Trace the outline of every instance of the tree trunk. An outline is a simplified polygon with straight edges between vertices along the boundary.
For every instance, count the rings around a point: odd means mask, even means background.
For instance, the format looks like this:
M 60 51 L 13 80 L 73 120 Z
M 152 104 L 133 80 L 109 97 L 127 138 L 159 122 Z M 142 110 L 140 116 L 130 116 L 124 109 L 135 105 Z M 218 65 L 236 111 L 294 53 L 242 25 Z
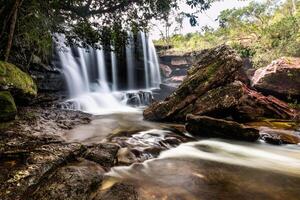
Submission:
M 11 20 L 11 24 L 10 26 L 8 38 L 6 50 L 5 49 L 4 61 L 8 61 L 12 45 L 14 35 L 15 27 L 16 25 L 18 12 L 22 2 L 22 0 L 16 0 L 12 10 L 13 10 L 13 15 Z

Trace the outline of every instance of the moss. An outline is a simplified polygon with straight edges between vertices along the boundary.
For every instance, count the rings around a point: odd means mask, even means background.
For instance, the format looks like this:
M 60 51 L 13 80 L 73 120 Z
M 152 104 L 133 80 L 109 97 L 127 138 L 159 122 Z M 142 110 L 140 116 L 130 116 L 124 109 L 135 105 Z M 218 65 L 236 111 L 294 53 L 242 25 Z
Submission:
M 37 87 L 35 83 L 31 77 L 27 74 L 19 69 L 15 65 L 1 61 L 0 62 L 0 88 L 11 91 L 11 93 L 19 98 L 31 98 L 36 96 L 37 94 Z
M 17 109 L 13 98 L 10 93 L 11 92 L 5 91 L 0 91 L 0 121 L 6 121 L 13 120 L 15 117 L 17 113 Z

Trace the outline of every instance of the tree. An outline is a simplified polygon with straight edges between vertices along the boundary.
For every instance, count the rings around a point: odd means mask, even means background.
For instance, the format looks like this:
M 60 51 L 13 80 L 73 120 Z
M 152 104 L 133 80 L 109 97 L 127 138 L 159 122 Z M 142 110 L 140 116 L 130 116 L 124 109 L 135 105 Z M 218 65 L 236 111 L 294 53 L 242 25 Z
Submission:
M 82 46 L 91 45 L 95 47 L 100 47 L 99 44 L 106 46 L 110 46 L 109 44 L 113 39 L 117 45 L 119 41 L 123 41 L 126 36 L 126 30 L 131 30 L 135 31 L 148 29 L 148 24 L 151 19 L 161 19 L 172 9 L 178 7 L 179 0 L 83 0 L 45 0 L 41 1 L 37 0 L 0 0 L 0 27 L 1 31 L 0 38 L 0 59 L 11 60 L 14 62 L 21 62 L 13 60 L 19 58 L 25 62 L 29 62 L 31 56 L 27 54 L 44 52 L 44 48 L 50 48 L 53 33 L 60 33 L 65 35 L 67 39 L 67 43 Z M 199 10 L 207 8 L 213 0 L 187 0 L 186 2 L 192 7 Z M 11 48 L 15 54 L 18 51 L 23 51 L 22 55 L 11 56 Z

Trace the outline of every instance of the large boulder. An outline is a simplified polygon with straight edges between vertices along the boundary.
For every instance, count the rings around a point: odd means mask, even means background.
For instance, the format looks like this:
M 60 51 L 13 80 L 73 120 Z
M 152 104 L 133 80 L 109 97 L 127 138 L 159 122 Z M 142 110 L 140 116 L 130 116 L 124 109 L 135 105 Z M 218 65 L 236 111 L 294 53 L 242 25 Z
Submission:
M 271 96 L 267 97 L 251 89 L 245 84 L 241 82 L 241 70 L 243 63 L 240 57 L 231 49 L 227 46 L 222 45 L 213 49 L 203 51 L 195 55 L 196 64 L 189 70 L 188 75 L 178 89 L 163 101 L 154 103 L 144 111 L 144 117 L 146 120 L 159 121 L 171 121 L 184 122 L 187 114 L 205 115 L 220 118 L 230 117 L 239 121 L 249 121 L 258 120 L 262 118 L 293 119 L 297 118 L 297 112 L 292 109 L 285 103 Z
M 15 119 L 15 117 L 17 113 L 17 109 L 13 98 L 10 93 L 11 92 L 5 91 L 0 91 L 0 122 L 5 121 L 9 121 Z
M 297 112 L 289 107 L 289 105 L 282 101 L 271 96 L 265 96 L 260 93 L 250 89 L 240 81 L 236 81 L 225 86 L 221 86 L 217 88 L 211 90 L 197 99 L 194 104 L 185 109 L 183 109 L 181 113 L 187 114 L 191 113 L 199 115 L 205 115 L 219 118 L 223 118 L 230 117 L 237 121 L 255 121 L 260 120 L 264 118 L 285 119 L 295 119 L 297 116 Z
M 0 61 L 0 90 L 6 90 L 10 91 L 13 96 L 14 96 L 16 100 L 27 101 L 37 96 L 37 87 L 35 83 L 31 77 L 29 75 L 22 71 L 14 65 L 9 63 Z
M 271 95 L 275 96 L 284 100 L 300 101 L 300 58 L 284 58 L 284 57 L 274 61 L 269 65 L 265 67 L 258 69 L 255 73 L 252 79 L 252 85 L 258 90 L 265 94 Z
M 223 45 L 213 49 L 202 51 L 198 54 L 194 55 L 196 61 L 193 67 L 189 70 L 187 79 L 186 77 L 177 90 L 163 101 L 152 104 L 149 108 L 144 111 L 144 119 L 158 121 L 162 120 L 165 121 L 184 120 L 186 112 L 191 114 L 192 110 L 187 111 L 187 108 L 191 108 L 199 96 L 201 96 L 212 89 L 226 84 L 232 82 L 235 78 L 236 74 L 243 64 L 241 59 L 230 47 Z M 181 110 L 185 110 L 184 114 Z
M 217 119 L 205 116 L 188 115 L 187 118 L 186 130 L 193 135 L 203 137 L 216 137 L 228 139 L 231 139 L 247 141 L 255 141 L 260 137 L 259 132 L 259 130 L 252 128 L 247 127 L 236 122 L 223 120 L 221 119 Z

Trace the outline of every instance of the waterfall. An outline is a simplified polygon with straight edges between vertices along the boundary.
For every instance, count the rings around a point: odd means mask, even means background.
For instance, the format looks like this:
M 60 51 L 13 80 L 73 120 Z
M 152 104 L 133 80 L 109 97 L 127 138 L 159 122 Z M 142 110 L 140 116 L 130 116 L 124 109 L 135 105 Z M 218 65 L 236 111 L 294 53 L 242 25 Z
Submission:
M 134 59 L 135 61 L 134 50 L 134 41 L 133 34 L 130 32 L 128 32 L 128 44 L 126 46 L 126 53 L 127 71 L 127 75 L 128 89 L 135 89 L 135 64 Z
M 141 37 L 143 49 L 143 54 L 144 64 L 145 80 L 145 87 L 148 88 L 149 88 L 149 78 L 148 63 L 148 59 L 147 54 L 148 56 L 147 45 L 147 41 L 146 36 L 144 32 L 141 32 Z
M 130 34 L 129 43 L 126 47 L 126 70 L 118 61 L 115 52 L 111 51 L 110 56 L 111 64 L 106 63 L 106 55 L 104 49 L 95 49 L 91 47 L 86 48 L 74 47 L 69 47 L 63 44 L 65 40 L 63 36 L 58 36 L 59 40 L 56 46 L 56 52 L 54 59 L 58 60 L 61 67 L 67 83 L 69 95 L 69 99 L 62 104 L 63 108 L 79 110 L 93 114 L 104 114 L 118 112 L 126 112 L 137 111 L 132 107 L 138 107 L 148 105 L 152 102 L 152 94 L 151 89 L 159 86 L 160 82 L 160 75 L 158 59 L 153 43 L 144 33 L 140 33 L 141 37 L 143 57 L 143 64 L 140 66 L 136 65 L 136 58 L 134 51 L 135 46 L 132 33 Z M 144 74 L 144 83 L 141 82 L 141 77 L 137 76 L 138 71 Z M 122 85 L 127 86 L 126 90 L 119 91 Z M 118 77 L 123 74 L 127 78 L 124 83 L 124 77 Z M 63 51 L 57 48 L 62 45 Z
M 143 46 L 144 67 L 145 79 L 145 84 L 146 88 L 158 88 L 161 82 L 161 78 L 158 58 L 155 47 L 151 39 L 147 37 L 145 33 L 143 31 L 141 34 L 141 38 Z M 150 70 L 150 74 L 149 72 Z
M 114 51 L 112 49 L 111 53 L 111 57 L 112 73 L 112 80 L 113 84 L 112 85 L 112 89 L 113 91 L 117 91 L 118 89 L 118 79 L 117 72 L 118 74 L 117 69 L 117 64 L 116 55 Z

